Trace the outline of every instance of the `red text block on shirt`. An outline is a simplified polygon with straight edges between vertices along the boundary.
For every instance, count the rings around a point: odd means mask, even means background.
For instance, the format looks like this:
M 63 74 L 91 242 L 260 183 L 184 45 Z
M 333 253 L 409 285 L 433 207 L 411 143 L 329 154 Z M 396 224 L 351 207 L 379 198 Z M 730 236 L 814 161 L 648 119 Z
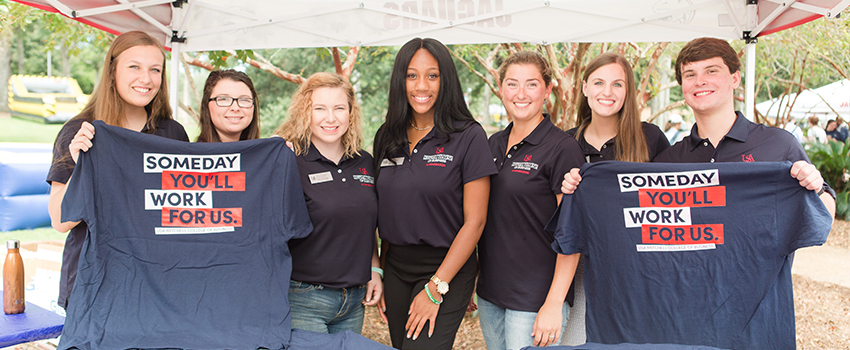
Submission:
M 665 226 L 649 225 L 643 225 L 641 228 L 643 244 L 669 244 L 673 245 L 678 244 L 705 244 L 709 243 L 720 244 L 724 244 L 724 237 L 723 224 L 697 224 L 695 225 Z
M 212 173 L 162 171 L 162 190 L 196 190 L 219 191 L 245 191 L 245 172 L 218 172 Z
M 162 210 L 162 226 L 171 227 L 221 227 L 223 226 L 242 227 L 242 208 L 174 208 L 164 207 Z
M 714 186 L 710 187 L 696 188 L 663 190 L 655 189 L 643 189 L 639 190 L 639 202 L 641 207 L 714 207 L 726 205 L 726 197 L 725 186 Z

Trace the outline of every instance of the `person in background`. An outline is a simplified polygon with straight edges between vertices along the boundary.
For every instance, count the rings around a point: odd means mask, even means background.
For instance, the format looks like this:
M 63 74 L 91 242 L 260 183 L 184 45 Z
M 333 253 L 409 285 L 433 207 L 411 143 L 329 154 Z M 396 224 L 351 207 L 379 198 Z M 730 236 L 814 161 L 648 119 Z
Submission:
M 477 288 L 480 324 L 487 348 L 491 350 L 517 349 L 528 346 L 546 346 L 558 344 L 569 316 L 569 307 L 566 298 L 580 255 L 559 255 L 552 250 L 553 234 L 543 230 L 546 223 L 554 213 L 561 198 L 560 183 L 562 174 L 585 163 L 584 157 L 577 142 L 554 125 L 542 109 L 552 90 L 552 70 L 542 54 L 529 51 L 519 51 L 506 58 L 499 69 L 501 80 L 499 88 L 505 108 L 512 121 L 506 129 L 491 136 L 489 140 L 491 152 L 500 173 L 492 175 L 487 223 L 478 246 L 480 271 Z
M 477 269 L 474 251 L 486 222 L 491 175 L 497 173 L 484 130 L 473 118 L 466 105 L 456 69 L 449 50 L 438 40 L 415 38 L 403 45 L 396 56 L 391 76 L 387 114 L 384 123 L 377 131 L 374 143 L 375 165 L 377 171 L 378 213 L 385 277 L 384 303 L 393 347 L 404 349 L 451 349 L 457 332 L 473 293 Z
M 335 333 L 349 330 L 358 334 L 362 332 L 364 317 L 364 305 L 377 305 L 382 295 L 383 285 L 376 240 L 378 206 L 375 188 L 373 159 L 369 153 L 361 149 L 362 137 L 361 114 L 352 85 L 337 74 L 323 72 L 314 74 L 305 81 L 293 96 L 288 118 L 274 133 L 290 142 L 295 153 L 308 210 L 314 229 L 306 238 L 294 239 L 289 242 L 293 263 L 289 292 L 293 328 L 325 333 Z
M 61 207 L 67 184 L 71 177 L 80 152 L 84 152 L 90 149 L 95 132 L 92 121 L 101 120 L 110 125 L 123 127 L 130 130 L 188 142 L 188 137 L 182 125 L 172 119 L 172 111 L 168 101 L 168 91 L 165 79 L 165 53 L 160 42 L 146 33 L 139 31 L 131 31 L 120 35 L 113 40 L 107 52 L 100 80 L 83 110 L 63 125 L 54 143 L 53 160 L 46 180 L 51 186 L 48 208 L 52 226 L 59 232 L 69 232 L 64 247 L 60 277 L 58 304 L 67 309 L 71 292 L 76 278 L 79 258 L 88 228 L 85 222 L 61 222 Z
M 259 139 L 259 111 L 256 107 L 257 101 L 257 94 L 250 78 L 245 73 L 230 69 L 213 71 L 208 76 L 204 86 L 199 118 L 201 130 L 196 142 L 226 142 L 255 139 Z
M 809 126 L 808 135 L 808 141 L 814 143 L 827 143 L 827 135 L 823 128 L 819 127 L 819 118 L 816 116 L 810 116 L 808 119 Z
M 846 139 L 842 132 L 838 128 L 838 124 L 836 120 L 830 119 L 827 123 L 825 132 L 828 140 L 832 140 L 844 143 Z
M 671 113 L 669 120 L 667 122 L 667 127 L 664 133 L 668 140 L 669 144 L 673 144 L 681 140 L 687 134 L 687 130 L 682 129 L 683 118 L 679 114 L 675 113 Z
M 793 135 L 797 141 L 797 142 L 802 144 L 805 140 L 804 136 L 803 131 L 793 118 L 789 114 L 785 119 L 783 129 L 787 131 Z

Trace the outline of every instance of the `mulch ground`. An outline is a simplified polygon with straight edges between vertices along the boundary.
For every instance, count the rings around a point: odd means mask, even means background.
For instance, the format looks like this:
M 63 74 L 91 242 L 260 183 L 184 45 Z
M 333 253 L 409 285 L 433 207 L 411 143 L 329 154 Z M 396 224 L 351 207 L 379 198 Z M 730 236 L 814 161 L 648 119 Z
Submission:
M 797 349 L 802 350 L 850 350 L 850 288 L 819 282 L 803 277 L 794 275 L 794 293 L 797 334 Z M 477 317 L 469 312 L 461 325 L 454 343 L 454 349 L 486 349 Z M 391 345 L 388 332 L 375 307 L 366 307 L 363 335 L 380 343 Z M 837 220 L 825 245 L 850 249 L 850 222 Z M 30 350 L 56 348 L 41 342 L 18 346 L 10 349 Z

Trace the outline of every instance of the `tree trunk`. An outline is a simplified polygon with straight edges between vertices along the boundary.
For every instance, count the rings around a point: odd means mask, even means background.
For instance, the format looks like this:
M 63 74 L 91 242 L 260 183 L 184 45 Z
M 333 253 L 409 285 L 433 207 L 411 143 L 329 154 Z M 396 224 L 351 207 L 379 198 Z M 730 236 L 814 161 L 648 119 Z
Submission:
M 65 41 L 64 40 L 60 48 L 61 71 L 62 77 L 71 77 L 71 65 L 69 52 L 70 48 L 69 42 Z
M 3 82 L 0 85 L 0 112 L 9 112 L 8 95 L 8 84 L 11 74 L 11 48 L 13 37 L 13 30 L 6 25 L 0 32 L 0 82 Z
M 17 61 L 18 75 L 23 75 L 25 71 L 24 63 L 25 63 L 24 47 L 24 43 L 23 34 L 21 30 L 17 30 L 18 34 L 17 39 L 17 55 L 16 59 Z

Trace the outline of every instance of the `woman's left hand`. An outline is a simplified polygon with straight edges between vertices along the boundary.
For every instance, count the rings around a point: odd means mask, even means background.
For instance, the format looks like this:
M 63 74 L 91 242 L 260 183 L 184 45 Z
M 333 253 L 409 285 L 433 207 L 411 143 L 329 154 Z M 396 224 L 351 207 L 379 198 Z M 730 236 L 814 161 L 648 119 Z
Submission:
M 407 338 L 417 339 L 426 322 L 430 323 L 428 335 L 430 338 L 435 328 L 435 320 L 439 310 L 439 305 L 431 301 L 423 288 L 418 295 L 415 297 L 410 307 L 408 321 L 405 327 L 407 334 Z M 431 295 L 437 298 L 443 298 L 440 294 L 433 290 Z
M 379 273 L 375 272 L 371 272 L 372 278 L 367 284 L 367 290 L 366 295 L 363 301 L 363 305 L 370 306 L 377 305 L 382 296 L 383 288 L 383 284 Z
M 550 345 L 560 338 L 560 333 L 563 319 L 562 312 L 563 304 L 544 304 L 538 312 L 533 327 L 532 335 L 534 339 L 533 345 L 539 347 L 545 347 Z

